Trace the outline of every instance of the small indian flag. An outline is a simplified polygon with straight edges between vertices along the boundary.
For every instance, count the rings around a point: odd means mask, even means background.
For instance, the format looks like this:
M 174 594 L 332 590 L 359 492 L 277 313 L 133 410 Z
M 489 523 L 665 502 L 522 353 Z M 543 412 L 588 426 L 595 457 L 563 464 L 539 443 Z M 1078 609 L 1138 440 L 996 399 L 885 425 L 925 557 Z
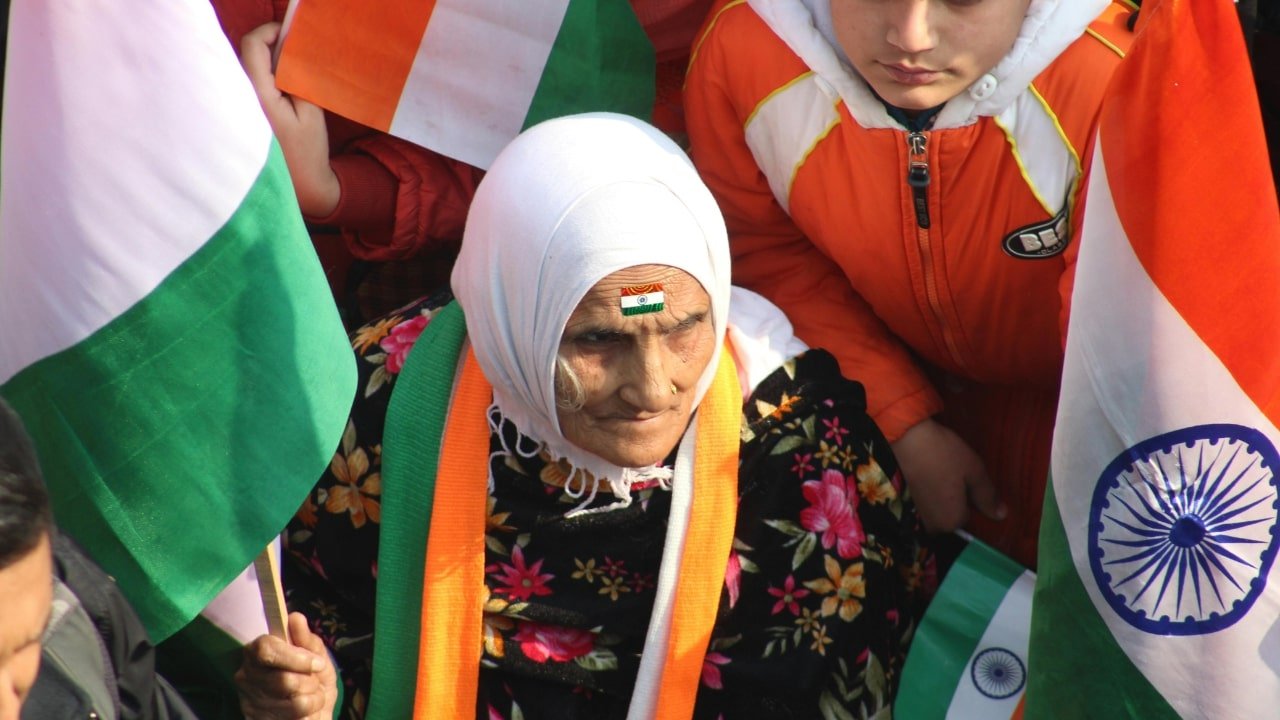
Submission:
M 621 291 L 620 303 L 623 316 L 629 316 L 663 311 L 665 298 L 661 283 L 648 285 L 624 287 Z
M 627 0 L 393 0 L 358 4 L 345 0 L 293 0 L 276 76 L 279 89 L 305 98 L 343 116 L 478 167 L 487 168 L 501 148 L 525 128 L 552 117 L 590 111 L 613 111 L 648 119 L 655 97 L 654 51 Z
M 1022 717 L 1023 697 L 1028 676 L 1027 659 L 1035 575 L 979 541 L 973 539 L 953 564 L 914 637 L 894 710 L 895 716 L 915 720 L 997 720 Z

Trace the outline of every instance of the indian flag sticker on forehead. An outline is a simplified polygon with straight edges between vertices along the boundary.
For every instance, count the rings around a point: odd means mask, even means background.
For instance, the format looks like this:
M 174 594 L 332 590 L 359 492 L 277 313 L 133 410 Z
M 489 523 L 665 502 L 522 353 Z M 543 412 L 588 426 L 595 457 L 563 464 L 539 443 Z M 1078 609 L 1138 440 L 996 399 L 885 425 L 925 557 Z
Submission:
M 657 312 L 664 308 L 664 294 L 662 285 L 658 283 L 623 287 L 620 294 L 620 303 L 622 314 L 628 316 Z

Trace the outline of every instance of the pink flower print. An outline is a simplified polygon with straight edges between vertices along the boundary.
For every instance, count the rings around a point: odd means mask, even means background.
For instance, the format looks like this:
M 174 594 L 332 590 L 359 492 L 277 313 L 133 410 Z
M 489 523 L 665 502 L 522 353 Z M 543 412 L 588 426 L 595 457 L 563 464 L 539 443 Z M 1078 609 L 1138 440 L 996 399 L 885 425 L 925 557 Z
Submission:
M 835 546 L 840 557 L 846 559 L 861 556 L 865 533 L 855 513 L 859 500 L 856 478 L 846 478 L 836 469 L 823 470 L 822 481 L 807 481 L 802 486 L 802 494 L 812 505 L 801 512 L 800 519 L 802 526 L 811 532 L 820 533 L 823 547 L 828 549 Z
M 785 608 L 794 616 L 799 616 L 799 605 L 797 601 L 809 595 L 811 591 L 803 588 L 795 588 L 794 576 L 788 575 L 781 589 L 769 586 L 768 593 L 779 599 L 772 608 L 771 614 L 778 614 Z
M 815 469 L 810 462 L 813 457 L 813 453 L 803 454 L 794 454 L 795 462 L 791 470 L 799 476 L 803 477 L 807 472 L 811 472 Z
M 566 662 L 588 654 L 594 649 L 594 635 L 588 630 L 530 622 L 521 622 L 518 630 L 512 639 L 519 643 L 524 655 L 535 662 L 544 663 L 549 660 L 557 662 Z
M 839 416 L 830 420 L 822 419 L 823 425 L 827 427 L 827 431 L 823 437 L 838 443 L 843 442 L 843 437 L 851 431 L 840 426 Z
M 425 315 L 419 315 L 395 326 L 386 337 L 381 340 L 380 346 L 387 354 L 385 365 L 386 373 L 397 374 L 402 370 L 404 362 L 413 346 L 431 319 Z
M 488 716 L 489 720 L 506 720 L 497 709 L 490 703 L 488 706 Z
M 515 545 L 512 551 L 512 564 L 500 563 L 485 569 L 493 574 L 495 579 L 504 584 L 495 590 L 517 600 L 527 601 L 534 595 L 540 596 L 552 594 L 547 582 L 555 577 L 552 573 L 541 574 L 540 570 L 544 559 L 540 559 L 531 566 L 526 566 L 521 546 Z M 500 569 L 501 573 L 496 572 Z
M 705 656 L 701 676 L 701 680 L 704 685 L 714 689 L 723 689 L 720 667 L 729 663 L 730 658 L 720 653 L 714 652 L 710 652 Z
M 632 575 L 631 582 L 632 591 L 636 593 L 641 593 L 647 590 L 655 587 L 656 583 L 652 573 L 636 573 Z
M 732 550 L 728 559 L 725 575 L 725 585 L 729 598 L 729 604 L 730 608 L 735 607 L 739 597 L 741 576 L 741 562 L 737 550 Z
M 624 566 L 626 561 L 620 560 L 614 560 L 608 556 L 605 556 L 602 566 L 602 571 L 610 577 L 624 576 L 627 574 Z

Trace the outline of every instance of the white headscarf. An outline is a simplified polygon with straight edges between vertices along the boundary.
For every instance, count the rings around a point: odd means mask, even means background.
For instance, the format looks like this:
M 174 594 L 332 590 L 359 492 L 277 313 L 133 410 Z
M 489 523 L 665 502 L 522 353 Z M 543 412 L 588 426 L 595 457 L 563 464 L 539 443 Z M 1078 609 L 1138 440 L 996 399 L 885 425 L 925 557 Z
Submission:
M 730 261 L 726 231 L 718 206 L 681 149 L 652 126 L 622 115 L 595 113 L 550 120 L 525 131 L 501 152 L 479 186 L 469 212 L 462 247 L 452 275 L 452 288 L 465 313 L 468 335 L 481 368 L 493 387 L 496 406 L 523 434 L 543 443 L 551 455 L 614 485 L 635 474 L 567 442 L 558 425 L 554 382 L 557 353 L 567 320 L 587 291 L 605 276 L 622 269 L 647 263 L 681 268 L 699 282 L 710 297 L 716 351 L 695 388 L 694 407 L 702 398 L 714 376 L 727 327 L 730 290 Z

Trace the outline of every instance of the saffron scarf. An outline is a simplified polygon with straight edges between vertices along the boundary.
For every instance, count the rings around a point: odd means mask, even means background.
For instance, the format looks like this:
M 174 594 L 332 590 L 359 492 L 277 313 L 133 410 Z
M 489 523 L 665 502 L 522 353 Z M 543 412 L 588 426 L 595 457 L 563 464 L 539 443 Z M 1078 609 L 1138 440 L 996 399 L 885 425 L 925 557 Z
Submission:
M 484 538 L 490 433 L 485 416 L 492 399 L 492 389 L 470 352 L 462 366 L 444 434 L 444 446 L 440 456 L 422 588 L 421 629 L 413 718 L 474 718 L 482 647 L 483 606 L 487 593 L 484 583 Z M 690 717 L 720 598 L 736 517 L 738 453 L 742 396 L 731 353 L 723 353 L 712 386 L 699 408 L 694 465 L 696 482 L 683 552 L 663 562 L 679 561 L 673 614 L 667 639 L 666 662 L 661 665 L 656 717 L 665 720 Z

